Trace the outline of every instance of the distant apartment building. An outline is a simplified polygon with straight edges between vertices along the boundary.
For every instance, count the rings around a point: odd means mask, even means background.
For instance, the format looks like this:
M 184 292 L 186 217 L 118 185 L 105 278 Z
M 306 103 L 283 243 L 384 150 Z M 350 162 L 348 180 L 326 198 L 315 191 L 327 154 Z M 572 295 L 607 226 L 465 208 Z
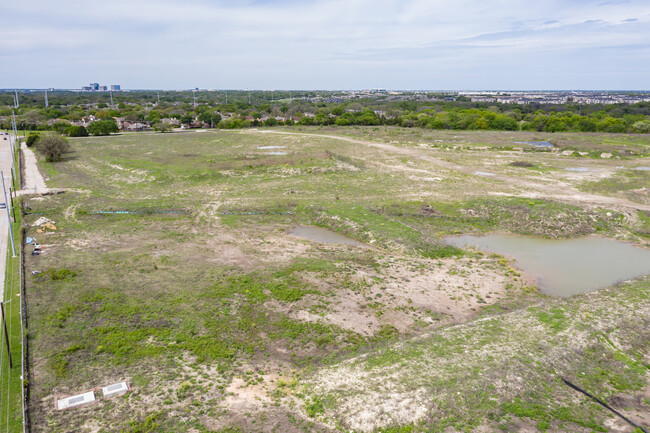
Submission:
M 110 89 L 107 85 L 99 85 L 99 83 L 90 83 L 90 85 L 88 86 L 82 86 L 81 91 L 86 92 L 107 91 Z M 110 88 L 111 91 L 119 91 L 121 90 L 121 86 L 119 85 L 111 85 Z

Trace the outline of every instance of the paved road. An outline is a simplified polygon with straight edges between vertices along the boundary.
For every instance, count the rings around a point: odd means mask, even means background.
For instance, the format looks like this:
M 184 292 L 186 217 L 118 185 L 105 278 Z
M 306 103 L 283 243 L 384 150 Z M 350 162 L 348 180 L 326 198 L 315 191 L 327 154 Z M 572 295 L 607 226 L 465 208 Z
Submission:
M 4 300 L 5 276 L 7 250 L 11 248 L 9 244 L 9 231 L 7 218 L 5 209 L 0 209 L 0 300 Z M 14 137 L 7 135 L 3 132 L 0 132 L 0 169 L 4 174 L 7 191 L 8 201 L 9 199 L 9 187 L 11 184 L 11 172 L 12 166 L 11 161 L 10 138 L 14 144 Z M 4 196 L 0 190 L 0 203 L 4 203 Z M 0 189 L 2 186 L 0 181 Z

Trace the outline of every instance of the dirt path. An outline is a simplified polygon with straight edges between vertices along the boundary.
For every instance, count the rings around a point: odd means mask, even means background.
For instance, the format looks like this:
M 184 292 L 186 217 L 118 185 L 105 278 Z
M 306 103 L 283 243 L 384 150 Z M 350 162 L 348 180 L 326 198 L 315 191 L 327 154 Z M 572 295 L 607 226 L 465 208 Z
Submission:
M 19 193 L 24 194 L 41 194 L 49 191 L 43 178 L 39 170 L 36 158 L 32 150 L 27 147 L 23 142 L 20 149 L 23 151 L 25 165 L 24 170 L 25 179 L 24 180 L 24 189 Z
M 580 203 L 598 206 L 608 206 L 629 209 L 650 211 L 650 205 L 641 204 L 622 198 L 589 194 L 561 181 L 555 181 L 551 184 L 544 184 L 530 180 L 499 174 L 489 175 L 489 179 L 499 180 L 526 190 L 529 190 L 515 195 L 530 198 L 547 198 L 574 203 Z M 368 141 L 335 135 L 303 133 L 265 130 L 266 131 L 246 131 L 246 133 L 266 133 L 303 136 L 308 137 L 318 137 L 335 139 L 376 148 L 392 153 L 409 156 L 426 161 L 446 169 L 473 175 L 477 175 L 475 168 L 460 165 L 427 155 L 421 149 L 395 146 L 387 143 Z

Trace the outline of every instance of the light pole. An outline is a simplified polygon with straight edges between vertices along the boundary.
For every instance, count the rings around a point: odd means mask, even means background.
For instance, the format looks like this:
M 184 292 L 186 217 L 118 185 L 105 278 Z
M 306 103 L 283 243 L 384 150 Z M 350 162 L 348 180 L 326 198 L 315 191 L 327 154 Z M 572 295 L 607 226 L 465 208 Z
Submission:
M 0 177 L 2 177 L 3 195 L 4 193 L 5 203 L 5 207 L 7 215 L 9 227 L 10 239 L 11 237 L 12 251 L 13 257 L 16 257 L 16 253 L 13 233 L 11 220 L 11 216 L 9 212 L 9 204 L 7 200 L 6 187 L 5 188 L 4 174 L 1 170 L 0 173 Z

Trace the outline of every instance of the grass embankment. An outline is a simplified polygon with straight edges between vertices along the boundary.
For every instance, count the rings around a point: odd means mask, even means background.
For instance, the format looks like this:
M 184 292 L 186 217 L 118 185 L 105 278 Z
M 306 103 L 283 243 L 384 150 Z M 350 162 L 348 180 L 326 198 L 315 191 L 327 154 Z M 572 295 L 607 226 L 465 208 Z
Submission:
M 56 230 L 31 228 L 30 232 L 44 247 L 44 255 L 31 257 L 27 265 L 32 363 L 34 370 L 32 409 L 35 431 L 141 430 L 154 425 L 161 431 L 219 431 L 224 428 L 285 431 L 330 429 L 316 419 L 331 408 L 313 394 L 297 395 L 306 379 L 320 369 L 360 354 L 370 354 L 399 340 L 465 321 L 488 311 L 512 311 L 542 299 L 506 259 L 450 248 L 441 243 L 441 235 L 466 232 L 506 231 L 548 237 L 563 237 L 596 233 L 634 238 L 631 222 L 614 209 L 585 208 L 550 200 L 492 196 L 485 191 L 514 195 L 521 191 L 514 185 L 445 168 L 408 155 L 397 155 L 328 138 L 258 134 L 249 131 L 135 135 L 71 140 L 74 152 L 59 164 L 42 164 L 52 187 L 72 188 L 66 193 L 29 200 L 29 223 L 43 215 L 55 221 Z M 54 395 L 69 395 L 129 378 L 133 391 L 126 396 L 63 412 L 53 411 Z M 309 243 L 287 234 L 294 224 L 318 224 L 367 243 L 371 248 Z M 441 158 L 451 151 L 432 149 Z M 470 165 L 477 155 L 463 155 Z M 530 170 L 523 168 L 520 176 L 530 176 Z M 544 162 L 553 157 L 540 154 Z
M 20 227 L 21 223 L 20 210 L 15 211 L 16 220 L 13 224 L 13 234 L 16 244 L 16 258 L 12 254 L 11 240 L 7 241 L 7 251 L 4 296 L 3 300 L 6 317 L 6 323 L 13 365 L 10 370 L 5 340 L 2 333 L 2 347 L 0 351 L 1 370 L 0 379 L 0 431 L 18 432 L 22 430 L 22 350 L 20 280 Z M 0 218 L 7 218 L 5 209 L 1 209 Z M 18 206 L 18 200 L 14 200 L 14 205 Z

